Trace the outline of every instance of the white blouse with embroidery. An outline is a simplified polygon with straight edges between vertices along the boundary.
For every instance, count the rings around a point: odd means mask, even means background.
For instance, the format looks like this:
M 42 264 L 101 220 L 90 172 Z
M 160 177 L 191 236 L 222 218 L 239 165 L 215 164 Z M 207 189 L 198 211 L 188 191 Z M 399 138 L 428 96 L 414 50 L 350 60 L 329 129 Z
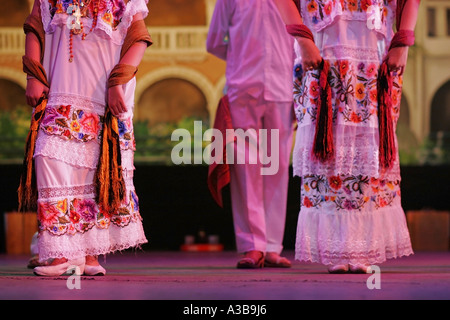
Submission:
M 107 82 L 110 72 L 119 61 L 122 44 L 135 14 L 140 13 L 144 19 L 148 15 L 147 0 L 130 0 L 126 3 L 122 0 L 41 0 L 41 13 L 45 32 L 45 54 L 43 63 L 50 85 L 49 98 L 46 113 L 42 121 L 41 128 L 36 144 L 35 156 L 41 155 L 56 159 L 78 167 L 96 169 L 99 152 L 99 143 L 98 139 L 102 126 L 102 117 L 106 107 Z M 132 170 L 132 152 L 135 148 L 132 122 L 136 82 L 134 78 L 123 86 L 125 101 L 129 111 L 119 117 L 119 121 L 124 168 Z

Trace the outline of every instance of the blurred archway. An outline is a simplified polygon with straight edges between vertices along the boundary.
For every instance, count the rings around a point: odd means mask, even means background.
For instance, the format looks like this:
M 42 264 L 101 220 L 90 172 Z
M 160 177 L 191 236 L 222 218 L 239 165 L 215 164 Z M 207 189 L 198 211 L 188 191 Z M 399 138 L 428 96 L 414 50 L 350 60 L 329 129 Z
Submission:
M 169 123 L 176 124 L 184 118 L 195 118 L 204 121 L 208 121 L 209 116 L 207 108 L 207 102 L 205 96 L 198 87 L 186 80 L 174 78 L 170 78 L 159 81 L 147 88 L 141 96 L 138 103 L 139 107 L 138 118 L 139 121 L 148 121 L 149 125 L 154 125 L 160 123 Z

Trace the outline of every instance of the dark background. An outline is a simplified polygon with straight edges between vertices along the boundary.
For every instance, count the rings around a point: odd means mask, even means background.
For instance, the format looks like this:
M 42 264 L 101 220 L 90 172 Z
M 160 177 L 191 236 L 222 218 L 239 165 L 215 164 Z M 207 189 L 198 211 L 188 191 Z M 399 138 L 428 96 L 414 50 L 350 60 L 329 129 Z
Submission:
M 220 238 L 220 242 L 225 246 L 225 250 L 235 250 L 234 232 L 231 213 L 229 188 L 224 188 L 224 208 L 220 208 L 211 197 L 206 183 L 208 167 L 203 165 L 175 166 L 136 164 L 135 179 L 135 186 L 140 202 L 140 209 L 143 219 L 144 227 L 149 243 L 143 246 L 143 250 L 179 250 L 186 234 L 196 235 L 201 228 L 208 234 L 217 234 Z M 402 203 L 405 211 L 426 209 L 443 210 L 450 210 L 450 166 L 406 166 L 401 168 L 402 178 Z M 17 188 L 20 175 L 22 169 L 21 165 L 0 165 L 0 212 L 2 216 L 0 220 L 0 252 L 5 252 L 5 243 L 4 212 L 17 211 Z M 293 250 L 295 243 L 295 235 L 299 209 L 300 179 L 296 177 L 290 178 L 284 248 Z

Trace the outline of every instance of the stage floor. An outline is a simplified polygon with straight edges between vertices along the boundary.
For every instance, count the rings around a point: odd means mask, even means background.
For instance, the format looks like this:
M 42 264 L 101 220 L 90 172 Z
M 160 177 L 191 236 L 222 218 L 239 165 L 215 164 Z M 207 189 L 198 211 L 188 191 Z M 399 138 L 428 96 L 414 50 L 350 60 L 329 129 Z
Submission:
M 257 270 L 242 270 L 234 268 L 239 256 L 234 252 L 195 253 L 189 252 L 156 252 L 139 251 L 113 254 L 99 260 L 107 270 L 107 275 L 103 277 L 82 277 L 77 280 L 81 289 L 69 289 L 67 285 L 69 276 L 50 278 L 34 276 L 32 270 L 26 268 L 28 256 L 0 255 L 0 300 L 78 299 L 125 300 L 229 300 L 239 301 L 260 300 L 318 300 L 329 299 L 352 300 L 375 300 L 379 299 L 412 300 L 420 299 L 433 300 L 448 300 L 450 296 L 450 252 L 419 252 L 412 256 L 389 261 L 379 266 L 382 273 L 377 274 L 381 289 L 369 289 L 367 283 L 376 283 L 375 274 L 329 274 L 324 266 L 316 264 L 293 262 L 293 267 L 288 269 L 279 269 L 265 268 Z M 285 252 L 286 256 L 293 259 L 293 252 Z

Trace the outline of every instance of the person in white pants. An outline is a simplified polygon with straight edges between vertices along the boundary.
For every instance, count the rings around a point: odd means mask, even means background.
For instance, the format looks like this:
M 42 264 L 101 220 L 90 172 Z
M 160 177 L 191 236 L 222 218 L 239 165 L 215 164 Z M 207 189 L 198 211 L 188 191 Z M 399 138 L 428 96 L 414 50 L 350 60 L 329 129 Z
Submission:
M 293 122 L 293 86 L 292 81 L 293 59 L 293 38 L 286 35 L 285 25 L 281 18 L 273 0 L 217 0 L 207 39 L 207 51 L 226 61 L 227 93 L 235 136 L 239 137 L 239 128 L 242 135 L 248 137 L 244 145 L 238 137 L 235 142 L 233 162 L 230 166 L 230 184 L 232 207 L 237 250 L 244 257 L 237 263 L 237 268 L 282 267 L 291 267 L 291 262 L 286 258 L 281 256 L 285 226 L 290 156 L 292 144 Z M 261 156 L 261 152 L 268 155 L 265 161 Z

